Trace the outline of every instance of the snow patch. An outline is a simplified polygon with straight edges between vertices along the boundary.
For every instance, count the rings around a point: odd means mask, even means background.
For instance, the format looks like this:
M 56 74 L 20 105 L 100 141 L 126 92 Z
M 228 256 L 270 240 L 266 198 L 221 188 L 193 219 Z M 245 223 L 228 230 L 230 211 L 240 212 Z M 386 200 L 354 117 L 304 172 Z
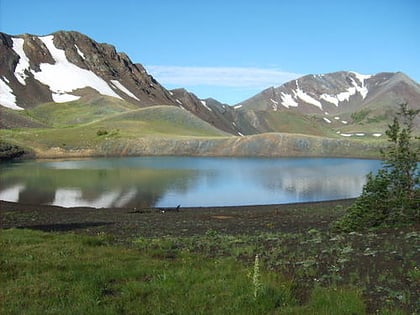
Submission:
M 66 93 L 61 92 L 59 93 L 52 93 L 52 97 L 54 102 L 57 103 L 61 103 L 74 101 L 80 99 L 80 96 L 77 96 Z
M 113 85 L 120 90 L 129 96 L 139 101 L 141 101 L 131 92 L 123 85 L 117 80 L 110 80 Z
M 382 133 L 373 133 L 372 135 L 375 137 L 381 137 L 382 135 Z
M 176 99 L 176 102 L 180 104 L 181 106 L 182 104 L 182 102 L 178 99 Z
M 274 111 L 277 111 L 278 109 L 278 102 L 270 98 L 270 101 L 273 103 L 272 107 Z
M 342 136 L 346 137 L 350 137 L 354 134 L 341 133 L 339 134 Z
M 350 87 L 344 92 L 342 92 L 336 95 L 337 99 L 341 102 L 345 101 L 343 100 L 349 101 L 350 97 L 356 93 L 356 88 L 354 87 Z
M 340 120 L 340 117 L 336 116 L 333 118 L 336 120 Z
M 329 118 L 323 117 L 323 120 L 328 123 L 331 124 L 331 120 L 327 119 Z
M 80 68 L 67 60 L 64 50 L 56 48 L 53 42 L 54 35 L 50 35 L 38 38 L 46 45 L 56 64 L 43 63 L 39 65 L 41 70 L 42 71 L 38 72 L 31 70 L 35 78 L 39 81 L 49 86 L 52 93 L 55 94 L 63 94 L 80 88 L 91 87 L 96 90 L 101 94 L 122 99 L 120 96 L 113 91 L 106 81 L 101 78 L 91 71 Z
M 320 102 L 304 92 L 304 91 L 299 88 L 298 88 L 295 93 L 295 95 L 303 101 L 309 104 L 311 104 L 318 107 L 322 110 L 322 105 Z
M 357 133 L 354 135 L 359 136 L 365 136 L 365 133 Z
M 365 99 L 368 93 L 368 89 L 365 87 L 363 87 L 359 89 L 358 90 L 361 95 L 363 99 Z
M 353 73 L 362 85 L 363 87 L 364 85 L 364 81 L 372 77 L 372 75 L 364 75 L 353 71 L 350 73 Z
M 335 105 L 336 106 L 338 106 L 339 101 L 337 97 L 336 96 L 332 96 L 324 93 L 320 97 L 320 99 L 322 99 L 326 101 Z
M 341 123 L 346 124 L 348 124 L 348 122 L 344 120 L 342 120 Z
M 355 89 L 356 89 L 356 91 L 360 93 L 363 99 L 365 98 L 368 92 L 368 90 L 364 85 L 364 83 L 363 82 L 361 86 L 360 86 L 357 84 L 353 78 L 351 78 L 351 80 Z
M 351 96 L 355 95 L 357 92 L 361 95 L 363 99 L 365 99 L 368 93 L 368 89 L 365 85 L 364 81 L 372 76 L 370 75 L 365 75 L 359 74 L 355 72 L 352 72 L 360 83 L 360 85 L 352 78 L 350 78 L 353 86 L 349 87 L 347 90 L 337 94 L 338 95 L 330 95 L 325 93 L 321 95 L 320 94 L 320 99 L 335 105 L 338 106 L 340 102 L 347 101 L 349 101 Z
M 17 53 L 19 57 L 19 61 L 17 65 L 16 66 L 14 74 L 17 79 L 22 85 L 26 85 L 25 79 L 28 77 L 25 71 L 31 68 L 30 67 L 29 59 L 26 55 L 23 48 L 24 43 L 24 39 L 20 38 L 12 38 L 13 44 L 13 45 L 12 49 Z
M 83 59 L 85 60 L 86 58 L 84 54 L 83 53 L 75 43 L 75 47 L 77 51 L 77 52 L 82 58 Z
M 212 111 L 212 109 L 208 106 L 204 100 L 200 100 L 201 103 L 207 110 Z
M 23 110 L 24 108 L 17 106 L 16 101 L 16 97 L 13 93 L 13 91 L 10 86 L 5 82 L 9 82 L 8 81 L 5 77 L 2 77 L 0 81 L 0 103 L 1 105 L 14 110 Z
M 281 92 L 282 105 L 286 107 L 286 108 L 293 107 L 297 107 L 298 105 L 298 103 L 294 100 L 292 95 Z
M 237 109 L 243 108 L 242 107 L 243 105 L 237 105 L 232 108 Z

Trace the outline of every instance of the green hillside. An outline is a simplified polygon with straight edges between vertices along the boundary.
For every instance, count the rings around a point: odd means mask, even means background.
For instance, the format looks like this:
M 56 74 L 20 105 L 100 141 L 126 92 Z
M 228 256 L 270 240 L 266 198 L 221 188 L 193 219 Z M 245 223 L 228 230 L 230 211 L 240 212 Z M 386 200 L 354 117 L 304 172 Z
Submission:
M 108 98 L 112 100 L 107 101 L 104 96 L 100 104 L 94 103 L 86 103 L 81 101 L 77 101 L 62 103 L 48 103 L 40 105 L 32 109 L 25 111 L 26 115 L 46 125 L 53 127 L 67 127 L 73 125 L 79 125 L 99 120 L 113 115 L 118 113 L 125 112 L 139 108 L 134 105 L 114 98 Z
M 35 119 L 52 127 L 48 128 L 1 129 L 0 134 L 3 142 L 16 144 L 31 151 L 35 151 L 39 155 L 48 150 L 74 151 L 89 150 L 95 152 L 98 146 L 102 146 L 105 142 L 119 140 L 122 144 L 127 140 L 133 141 L 146 137 L 161 137 L 170 138 L 182 136 L 193 137 L 220 137 L 226 134 L 196 117 L 192 114 L 182 109 L 172 106 L 156 106 L 143 109 L 131 109 L 127 106 L 121 106 L 121 104 L 108 104 L 100 107 L 90 104 L 86 105 L 76 102 L 61 104 L 44 104 L 33 109 L 26 113 L 22 111 L 22 115 L 30 115 Z
M 291 133 L 312 135 L 321 136 L 333 136 L 334 134 L 324 123 L 320 122 L 313 117 L 307 115 L 303 115 L 297 112 L 291 111 L 285 111 L 281 112 L 275 111 L 267 111 L 263 113 L 263 117 L 267 123 L 270 129 L 276 132 L 286 132 Z
M 96 156 L 157 155 L 275 156 L 326 156 L 357 157 L 379 157 L 379 147 L 384 145 L 385 140 L 384 136 L 378 138 L 368 133 L 364 136 L 343 137 L 336 132 L 350 130 L 356 132 L 370 130 L 377 132 L 377 126 L 385 122 L 375 118 L 373 111 L 366 113 L 360 112 L 352 118 L 355 123 L 344 124 L 330 116 L 331 123 L 327 123 L 321 115 L 306 115 L 293 111 L 243 111 L 236 122 L 246 121 L 250 136 L 241 137 L 233 136 L 222 131 L 202 120 L 190 112 L 175 106 L 164 105 L 139 108 L 119 100 L 102 98 L 84 103 L 80 101 L 58 104 L 51 103 L 40 105 L 32 109 L 13 113 L 13 117 L 20 117 L 34 123 L 34 127 L 7 129 L 0 129 L 0 137 L 6 148 L 15 146 L 38 158 Z

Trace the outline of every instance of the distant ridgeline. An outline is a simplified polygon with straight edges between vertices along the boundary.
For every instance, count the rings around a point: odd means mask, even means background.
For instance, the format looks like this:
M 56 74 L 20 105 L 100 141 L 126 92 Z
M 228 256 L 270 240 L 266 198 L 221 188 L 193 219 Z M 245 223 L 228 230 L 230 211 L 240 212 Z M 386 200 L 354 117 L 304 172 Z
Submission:
M 109 44 L 99 43 L 80 33 L 60 31 L 46 36 L 38 36 L 26 34 L 15 36 L 0 33 L 0 117 L 1 137 L 11 148 L 20 147 L 38 157 L 55 156 L 154 154 L 297 156 L 317 155 L 346 156 L 373 156 L 384 141 L 384 132 L 402 102 L 407 102 L 411 108 L 420 109 L 420 85 L 402 73 L 382 73 L 367 75 L 346 71 L 317 75 L 308 75 L 276 87 L 271 87 L 244 101 L 230 106 L 213 99 L 201 99 L 184 89 L 167 90 L 149 74 L 141 64 L 133 63 L 128 56 Z M 420 118 L 416 118 L 414 135 L 419 135 Z

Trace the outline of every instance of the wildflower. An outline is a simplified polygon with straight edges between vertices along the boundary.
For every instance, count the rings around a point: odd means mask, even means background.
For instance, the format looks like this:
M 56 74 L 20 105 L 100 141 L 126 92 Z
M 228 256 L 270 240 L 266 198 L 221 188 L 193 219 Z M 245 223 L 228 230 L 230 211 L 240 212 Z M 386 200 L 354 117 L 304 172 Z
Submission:
M 257 298 L 258 295 L 261 290 L 262 286 L 261 280 L 260 277 L 260 273 L 259 258 L 258 253 L 255 257 L 254 266 L 253 280 L 254 294 L 254 298 Z

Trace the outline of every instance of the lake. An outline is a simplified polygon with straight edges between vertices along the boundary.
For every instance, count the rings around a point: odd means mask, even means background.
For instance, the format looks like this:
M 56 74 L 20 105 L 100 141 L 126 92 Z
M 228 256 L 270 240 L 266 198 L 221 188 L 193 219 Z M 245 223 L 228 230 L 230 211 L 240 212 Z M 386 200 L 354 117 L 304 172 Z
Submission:
M 137 208 L 146 207 L 175 207 L 179 205 L 185 207 L 272 204 L 317 201 L 359 197 L 366 180 L 366 173 L 375 172 L 381 167 L 381 162 L 377 160 L 323 158 L 227 158 L 205 157 L 125 157 L 123 158 L 103 158 L 71 160 L 28 161 L 0 164 L 0 200 L 33 204 L 45 204 L 69 207 L 84 206 L 100 208 L 105 207 Z

